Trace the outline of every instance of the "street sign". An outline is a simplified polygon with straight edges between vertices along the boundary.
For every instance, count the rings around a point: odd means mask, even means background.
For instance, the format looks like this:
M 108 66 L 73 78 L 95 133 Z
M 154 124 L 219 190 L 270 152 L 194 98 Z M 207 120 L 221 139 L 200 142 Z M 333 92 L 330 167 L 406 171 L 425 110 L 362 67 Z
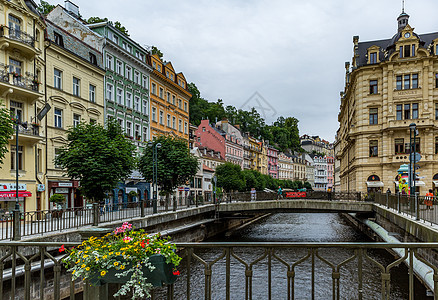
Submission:
M 188 187 L 184 187 L 184 191 L 188 192 L 189 190 L 190 192 L 190 188 Z
M 416 152 L 414 153 L 410 153 L 409 158 L 410 161 L 413 161 L 415 157 L 415 161 L 415 162 L 419 162 L 421 159 L 422 158 L 420 153 Z M 415 156 L 414 155 L 415 153 Z
M 40 122 L 42 120 L 51 108 L 51 107 L 47 102 L 46 104 L 40 112 L 38 113 L 37 118 Z
M 178 191 L 183 191 L 184 189 L 184 187 L 178 187 Z

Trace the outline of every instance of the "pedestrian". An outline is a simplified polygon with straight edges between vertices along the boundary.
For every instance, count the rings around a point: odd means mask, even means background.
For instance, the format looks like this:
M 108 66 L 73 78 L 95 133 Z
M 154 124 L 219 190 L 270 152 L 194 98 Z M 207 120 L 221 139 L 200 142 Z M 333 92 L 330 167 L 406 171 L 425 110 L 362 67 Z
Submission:
M 433 209 L 433 201 L 434 197 L 432 189 L 429 189 L 429 191 L 426 195 L 425 199 L 426 209 Z
M 391 193 L 391 191 L 389 187 L 386 192 L 389 196 Z
M 277 200 L 281 198 L 283 198 L 282 193 L 282 189 L 280 185 L 278 188 Z
M 250 191 L 251 195 L 251 201 L 256 201 L 256 190 L 255 188 L 251 188 L 251 193 Z
M 332 191 L 330 187 L 327 189 L 328 200 L 331 201 L 332 199 Z

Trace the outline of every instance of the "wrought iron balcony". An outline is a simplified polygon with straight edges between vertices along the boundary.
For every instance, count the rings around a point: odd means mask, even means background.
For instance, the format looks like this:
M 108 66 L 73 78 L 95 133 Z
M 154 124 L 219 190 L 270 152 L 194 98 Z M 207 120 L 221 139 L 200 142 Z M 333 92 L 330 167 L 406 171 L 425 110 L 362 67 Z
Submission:
M 1 37 L 6 36 L 11 39 L 27 44 L 32 47 L 34 47 L 35 41 L 35 39 L 30 35 L 26 33 L 21 30 L 14 29 L 4 26 L 0 28 L 0 35 Z
M 35 38 L 29 34 L 21 30 L 17 29 L 10 28 L 6 26 L 0 26 L 0 45 L 5 48 L 10 48 L 8 49 L 16 48 L 20 50 L 25 55 L 29 57 L 33 56 L 40 52 L 40 50 L 35 48 Z
M 29 92 L 33 95 L 31 96 L 40 97 L 39 91 L 39 87 L 40 83 L 33 77 L 29 76 L 25 76 L 20 74 L 7 72 L 5 71 L 0 71 L 0 84 L 5 83 L 9 85 L 3 88 L 10 88 L 11 85 L 20 88 L 25 89 L 15 92 L 17 94 L 21 94 L 24 96 L 29 96 Z M 0 92 L 2 91 L 0 87 Z

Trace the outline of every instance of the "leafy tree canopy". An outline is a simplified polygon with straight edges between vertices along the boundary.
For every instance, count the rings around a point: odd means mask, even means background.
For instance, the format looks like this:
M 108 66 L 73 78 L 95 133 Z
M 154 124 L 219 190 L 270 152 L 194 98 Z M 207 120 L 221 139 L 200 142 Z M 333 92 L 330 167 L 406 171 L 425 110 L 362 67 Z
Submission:
M 151 49 L 152 49 L 151 51 L 154 56 L 155 54 L 159 56 L 160 59 L 163 58 L 163 54 L 156 46 L 152 46 Z
M 194 176 L 198 169 L 198 159 L 192 154 L 190 152 L 186 141 L 168 136 L 160 136 L 151 143 L 153 143 L 151 147 L 146 147 L 139 161 L 139 169 L 146 180 L 152 182 L 153 178 L 153 149 L 158 143 L 161 144 L 161 148 L 157 148 L 157 172 L 158 174 L 157 183 L 168 196 L 177 186 L 184 184 Z
M 53 5 L 43 0 L 40 0 L 40 4 L 37 6 L 37 10 L 43 15 L 45 16 L 51 12 L 55 7 L 55 5 Z
M 229 162 L 224 163 L 226 164 L 219 165 L 216 169 L 217 182 L 217 186 L 222 187 L 226 192 L 230 192 L 232 190 L 240 190 L 245 189 L 245 178 L 242 173 L 240 165 L 236 165 Z
M 133 154 L 135 147 L 132 142 L 124 137 L 123 132 L 119 124 L 114 120 L 109 120 L 106 128 L 99 124 L 88 124 L 82 123 L 75 127 L 68 130 L 67 135 L 67 145 L 61 149 L 59 156 L 55 159 L 55 163 L 65 169 L 68 176 L 80 180 L 81 184 L 81 191 L 89 200 L 97 202 L 104 199 L 106 193 L 117 186 L 118 182 L 127 177 L 135 167 L 136 160 Z
M 121 32 L 125 34 L 127 36 L 129 36 L 128 30 L 118 21 L 115 21 L 114 26 L 117 29 Z
M 94 17 L 90 17 L 87 21 L 88 24 L 94 24 L 103 22 L 107 22 L 109 21 L 108 18 Z M 114 24 L 111 23 L 114 27 L 127 36 L 129 36 L 128 30 L 118 21 L 115 21 Z
M 103 19 L 99 17 L 90 17 L 89 19 L 88 17 L 87 23 L 92 24 L 94 24 L 104 22 L 108 22 L 108 19 L 107 18 L 103 18 Z
M 14 126 L 9 110 L 6 109 L 0 101 L 0 169 L 3 164 L 3 160 L 5 156 L 8 151 L 9 141 L 11 137 L 14 133 Z

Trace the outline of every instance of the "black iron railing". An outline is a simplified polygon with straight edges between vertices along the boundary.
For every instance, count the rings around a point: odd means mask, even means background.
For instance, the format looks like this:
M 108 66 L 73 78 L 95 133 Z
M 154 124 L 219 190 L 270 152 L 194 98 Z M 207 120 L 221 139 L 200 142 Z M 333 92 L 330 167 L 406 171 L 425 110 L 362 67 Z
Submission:
M 408 263 L 409 299 L 414 299 L 414 263 L 420 262 L 430 268 L 434 295 L 434 299 L 438 299 L 438 267 L 423 258 L 430 252 L 438 250 L 438 243 L 402 243 L 398 244 L 376 243 L 283 243 L 279 242 L 259 243 L 176 243 L 183 258 L 182 264 L 178 268 L 181 273 L 180 278 L 170 287 L 153 290 L 152 299 L 235 299 L 236 294 L 241 299 L 259 299 L 262 292 L 264 299 L 275 299 L 273 292 L 275 287 L 281 283 L 281 289 L 276 289 L 277 297 L 280 290 L 281 299 L 299 299 L 299 289 L 306 289 L 306 298 L 314 299 L 316 294 L 321 294 L 320 283 L 324 284 L 324 299 L 366 299 L 370 298 L 393 299 L 391 286 L 397 278 L 391 275 L 391 271 L 404 262 Z M 49 243 L 3 242 L 0 246 L 0 299 L 82 299 L 87 299 L 84 290 L 85 283 L 81 280 L 71 281 L 71 276 L 62 264 L 62 260 L 67 254 L 57 251 L 63 244 L 67 249 L 79 243 Z M 394 258 L 390 264 L 384 264 L 374 258 L 369 252 L 378 250 L 403 249 L 405 253 L 399 258 Z M 336 259 L 329 259 L 324 251 L 342 249 L 344 254 Z M 364 285 L 371 277 L 380 279 L 381 285 Z M 243 254 L 252 253 L 251 259 L 243 259 Z M 326 290 L 326 282 L 330 282 L 331 289 Z M 204 254 L 207 250 L 210 254 L 207 259 Z M 242 278 L 236 282 L 231 278 Z M 254 289 L 257 283 L 257 295 Z
M 10 39 L 18 41 L 26 44 L 32 47 L 36 46 L 35 45 L 35 40 L 32 36 L 21 30 L 17 29 L 10 28 L 6 26 L 1 26 L 0 29 L 0 37 L 7 37 Z

